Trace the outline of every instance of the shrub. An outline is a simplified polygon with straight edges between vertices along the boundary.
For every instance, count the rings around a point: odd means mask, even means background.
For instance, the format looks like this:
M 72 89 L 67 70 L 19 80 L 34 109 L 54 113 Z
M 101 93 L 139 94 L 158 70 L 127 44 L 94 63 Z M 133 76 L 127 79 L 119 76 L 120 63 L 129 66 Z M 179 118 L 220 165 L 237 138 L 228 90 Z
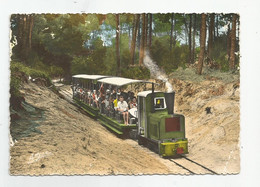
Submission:
M 48 73 L 38 70 L 31 68 L 21 63 L 11 61 L 10 66 L 11 73 L 10 82 L 10 96 L 11 94 L 10 101 L 10 107 L 14 109 L 22 109 L 21 102 L 25 100 L 19 90 L 21 85 L 22 80 L 23 81 L 27 81 L 30 75 L 32 78 L 43 78 L 49 86 L 51 84 L 51 80 L 49 77 Z
M 12 96 L 16 97 L 20 97 L 21 95 L 19 91 L 21 83 L 20 79 L 19 79 L 15 76 L 11 76 L 10 85 L 10 92 Z
M 179 67 L 186 68 L 185 64 L 189 62 L 189 52 L 188 45 L 176 45 L 170 50 L 169 42 L 166 37 L 163 37 L 159 38 L 154 38 L 150 52 L 151 56 L 151 57 L 158 65 L 161 68 L 168 74 L 172 72 L 178 68 Z
M 12 77 L 16 77 L 16 78 L 21 80 L 21 75 L 19 78 L 19 72 L 26 76 L 27 78 L 27 80 L 30 75 L 32 79 L 37 78 L 42 78 L 46 80 L 49 85 L 51 84 L 51 80 L 48 73 L 44 71 L 31 68 L 19 62 L 11 62 L 10 66 L 11 74 L 11 79 L 12 81 Z
M 135 79 L 149 79 L 150 77 L 150 72 L 146 67 L 140 66 L 132 66 L 134 67 L 130 67 L 126 69 L 123 69 L 122 74 L 123 77 Z

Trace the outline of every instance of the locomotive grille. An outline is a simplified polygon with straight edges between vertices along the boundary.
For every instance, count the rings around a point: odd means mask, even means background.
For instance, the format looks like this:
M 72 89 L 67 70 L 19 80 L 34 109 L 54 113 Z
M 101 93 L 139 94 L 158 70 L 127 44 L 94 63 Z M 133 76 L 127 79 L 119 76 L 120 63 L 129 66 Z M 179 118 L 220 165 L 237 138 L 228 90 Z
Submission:
M 174 117 L 170 118 L 166 118 L 165 121 L 165 132 L 171 132 L 180 131 L 180 118 L 178 117 Z

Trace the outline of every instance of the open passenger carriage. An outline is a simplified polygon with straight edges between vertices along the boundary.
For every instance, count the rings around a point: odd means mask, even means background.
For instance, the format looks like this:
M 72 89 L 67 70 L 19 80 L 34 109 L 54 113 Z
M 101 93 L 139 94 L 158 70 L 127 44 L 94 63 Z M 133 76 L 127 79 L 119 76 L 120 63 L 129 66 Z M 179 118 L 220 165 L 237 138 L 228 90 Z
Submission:
M 188 153 L 188 142 L 185 136 L 185 119 L 183 115 L 177 114 L 174 113 L 174 102 L 175 92 L 166 93 L 154 90 L 154 83 L 149 81 L 130 79 L 126 78 L 98 75 L 74 75 L 72 88 L 73 90 L 73 97 L 77 104 L 81 106 L 84 110 L 97 119 L 105 126 L 114 132 L 125 137 L 134 137 L 138 139 L 138 143 L 144 145 L 165 157 L 186 154 Z M 148 90 L 140 92 L 134 98 L 134 93 L 130 91 L 127 93 L 119 90 L 128 85 L 139 84 L 141 83 L 145 84 L 149 83 L 152 84 L 152 90 Z M 130 107 L 130 102 L 137 97 L 136 107 Z M 123 109 L 120 108 L 120 104 L 127 103 L 128 106 Z
M 122 89 L 122 87 L 129 85 L 140 83 L 153 83 L 148 81 L 138 80 L 131 79 L 119 77 L 112 77 L 100 75 L 86 75 L 83 74 L 79 75 L 74 75 L 72 80 L 73 84 L 72 86 L 73 92 L 73 97 L 76 102 L 87 112 L 93 117 L 97 118 L 101 123 L 113 131 L 120 135 L 128 136 L 131 130 L 135 130 L 137 127 L 137 104 L 136 108 L 132 108 L 128 107 L 127 111 L 129 112 L 128 124 L 126 125 L 123 120 L 123 116 L 117 110 L 117 106 L 115 106 L 115 102 L 118 102 L 121 95 L 123 95 L 125 102 L 129 103 L 134 96 L 132 91 L 127 93 L 123 92 L 120 94 L 118 93 L 118 89 Z
M 97 89 L 98 88 L 97 81 L 99 79 L 107 77 L 108 76 L 98 75 L 94 75 L 78 74 L 80 75 L 76 75 L 72 76 L 72 84 L 73 98 L 77 104 L 81 106 L 83 109 L 84 110 L 93 117 L 97 117 L 99 113 L 99 109 L 96 107 L 94 107 L 96 103 L 93 103 L 93 97 L 89 94 L 93 92 L 92 91 Z

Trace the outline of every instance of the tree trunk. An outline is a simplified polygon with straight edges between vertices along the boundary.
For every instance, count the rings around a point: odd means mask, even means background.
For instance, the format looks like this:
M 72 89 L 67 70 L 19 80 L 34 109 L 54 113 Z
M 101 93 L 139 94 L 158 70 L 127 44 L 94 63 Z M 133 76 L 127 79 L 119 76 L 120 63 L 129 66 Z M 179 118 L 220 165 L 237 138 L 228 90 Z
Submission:
M 230 58 L 229 69 L 231 70 L 235 69 L 235 56 L 236 40 L 236 25 L 237 15 L 235 14 L 233 14 L 232 19 L 232 23 L 231 38 L 231 43 L 230 54 Z
M 192 31 L 192 14 L 190 14 L 189 17 L 190 17 L 189 28 L 189 63 L 192 63 L 192 33 L 191 35 Z
M 22 33 L 23 23 L 23 15 L 19 14 L 18 13 L 16 17 L 17 21 L 17 35 L 16 40 L 17 38 L 17 44 L 16 48 L 13 49 L 17 51 L 13 51 L 15 52 L 13 53 L 17 55 L 17 58 L 19 58 L 21 53 L 22 45 L 22 35 L 23 31 Z
M 173 40 L 173 32 L 174 22 L 173 24 L 174 18 L 174 13 L 172 13 L 171 18 L 171 28 L 170 41 L 170 49 L 172 52 Z
M 148 43 L 148 22 L 149 24 L 148 18 L 148 14 L 146 14 L 145 19 L 146 17 L 145 24 L 145 47 L 144 47 L 146 50 Z
M 203 13 L 201 16 L 201 23 L 200 38 L 200 50 L 199 59 L 197 71 L 197 74 L 201 75 L 202 71 L 204 56 L 205 49 L 206 33 L 206 14 Z
M 135 15 L 133 31 L 132 35 L 131 48 L 131 59 L 130 61 L 131 65 L 134 65 L 135 55 L 135 53 L 136 39 L 138 28 L 139 30 L 140 16 L 138 13 L 137 15 Z
M 138 49 L 140 50 L 140 43 L 141 43 L 141 22 L 139 21 L 139 25 L 138 25 L 138 37 L 137 37 L 137 47 L 138 47 Z M 139 15 L 141 17 L 140 14 Z M 141 20 L 139 19 L 139 20 Z
M 173 47 L 175 47 L 176 43 L 177 36 L 177 32 L 175 28 L 176 23 L 177 19 L 176 21 L 176 16 L 174 16 L 174 25 L 173 26 L 174 34 Z
M 29 40 L 30 35 L 31 19 L 31 15 L 27 15 L 26 18 L 26 25 L 25 40 L 25 59 L 27 60 L 29 55 L 30 47 L 30 38 Z
M 121 72 L 120 61 L 120 50 L 119 46 L 120 32 L 120 27 L 119 18 L 119 14 L 116 14 L 116 50 L 117 66 L 117 76 L 121 76 Z
M 151 13 L 149 14 L 150 16 L 149 15 L 150 19 L 149 22 L 150 20 L 149 27 L 149 50 L 150 50 L 152 43 L 152 18 L 153 20 L 152 15 Z
M 230 28 L 230 24 L 228 24 L 227 38 L 227 47 L 228 61 L 230 60 L 230 52 L 231 46 L 230 48 L 231 44 L 231 39 Z
M 139 61 L 139 65 L 142 66 L 143 64 L 144 55 L 145 45 L 145 29 L 146 25 L 145 21 L 146 21 L 145 17 L 145 13 L 143 13 L 142 16 L 142 30 L 141 41 L 140 50 Z
M 219 15 L 217 15 L 216 20 L 216 35 L 218 39 L 219 35 L 218 28 L 219 22 L 218 23 L 219 20 Z
M 27 55 L 28 41 L 28 19 L 26 14 L 22 14 L 21 17 L 21 23 L 19 29 L 21 29 L 21 38 L 20 42 L 19 53 L 18 52 L 21 61 L 26 62 Z
M 195 51 L 196 45 L 195 41 L 196 33 L 196 14 L 192 15 L 194 16 L 193 29 L 193 38 L 192 53 L 192 62 L 190 63 L 194 63 L 195 61 Z
M 17 44 L 19 47 L 20 50 L 22 46 L 22 42 L 23 28 L 23 15 L 19 14 L 18 14 L 17 18 L 18 22 L 18 26 L 17 30 L 18 28 L 17 39 Z
M 210 59 L 211 61 L 212 59 L 212 54 L 213 46 L 214 30 L 214 26 L 215 14 L 213 13 L 211 14 L 210 15 L 210 19 L 209 32 L 208 47 L 208 56 Z
M 31 19 L 30 18 L 30 23 L 29 36 L 29 50 L 31 50 L 32 44 L 32 33 L 34 21 L 34 16 L 32 15 L 30 15 Z
M 137 21 L 136 19 L 137 15 L 134 16 L 132 31 L 132 38 L 130 46 L 130 65 L 134 65 L 134 55 L 135 57 L 134 53 L 135 53 L 134 47 L 135 41 L 134 42 L 135 38 L 135 34 L 136 26 L 135 26 Z
M 185 33 L 185 44 L 188 45 L 188 36 L 187 38 L 188 32 L 188 28 L 187 23 L 186 16 L 184 13 L 184 19 Z
M 27 15 L 23 15 L 23 29 L 22 38 L 23 42 L 22 45 L 25 50 L 26 47 L 26 43 L 27 39 L 26 41 L 27 37 Z

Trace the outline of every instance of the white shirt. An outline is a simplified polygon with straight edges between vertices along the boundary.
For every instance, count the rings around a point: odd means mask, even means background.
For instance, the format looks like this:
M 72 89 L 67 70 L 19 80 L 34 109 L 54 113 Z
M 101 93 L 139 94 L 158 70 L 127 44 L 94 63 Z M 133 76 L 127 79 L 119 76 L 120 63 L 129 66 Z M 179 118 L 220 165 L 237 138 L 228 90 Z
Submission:
M 128 106 L 127 102 L 125 101 L 121 102 L 120 100 L 117 105 L 118 109 L 123 109 L 123 111 L 127 110 Z

